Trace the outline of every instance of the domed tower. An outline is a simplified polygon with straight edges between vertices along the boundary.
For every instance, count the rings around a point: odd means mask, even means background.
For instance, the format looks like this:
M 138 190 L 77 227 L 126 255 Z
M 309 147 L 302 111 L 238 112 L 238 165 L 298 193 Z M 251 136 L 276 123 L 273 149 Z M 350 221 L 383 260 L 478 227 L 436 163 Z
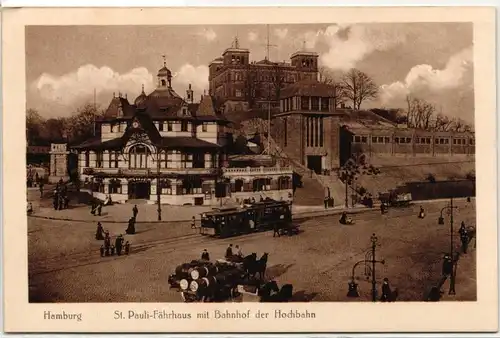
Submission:
M 158 88 L 162 88 L 166 89 L 171 88 L 171 84 L 172 74 L 170 70 L 166 67 L 166 63 L 165 56 L 164 57 L 164 63 L 163 67 L 159 70 L 157 75 L 158 79 Z
M 134 103 L 137 107 L 138 106 L 142 103 L 147 99 L 147 97 L 144 90 L 144 85 L 142 85 L 142 91 L 140 95 L 135 99 Z

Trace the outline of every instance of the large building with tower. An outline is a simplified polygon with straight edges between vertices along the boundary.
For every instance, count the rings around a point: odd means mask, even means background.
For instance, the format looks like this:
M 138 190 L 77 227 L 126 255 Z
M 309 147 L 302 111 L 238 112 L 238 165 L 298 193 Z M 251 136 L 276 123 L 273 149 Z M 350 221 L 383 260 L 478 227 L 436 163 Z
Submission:
M 298 81 L 309 79 L 316 79 L 318 75 L 318 54 L 310 51 L 298 51 L 292 54 L 289 61 L 273 62 L 267 57 L 259 61 L 251 61 L 249 49 L 241 48 L 236 37 L 231 47 L 226 49 L 221 56 L 212 61 L 209 65 L 209 94 L 225 105 L 226 111 L 231 112 L 246 111 L 252 109 L 267 109 L 270 101 L 274 111 L 278 110 L 279 104 L 280 91 L 285 87 Z
M 153 203 L 177 205 L 217 205 L 228 199 L 258 196 L 286 199 L 290 199 L 292 171 L 288 168 L 265 167 L 251 168 L 230 168 L 227 149 L 232 143 L 231 131 L 221 109 L 209 95 L 202 95 L 200 103 L 194 103 L 191 86 L 187 89 L 185 99 L 178 95 L 172 88 L 172 74 L 165 64 L 157 73 L 158 82 L 156 89 L 148 95 L 143 90 L 132 105 L 123 94 L 114 95 L 103 116 L 97 122 L 98 135 L 72 148 L 78 152 L 78 168 L 83 187 L 95 197 L 105 199 L 108 195 L 115 202 L 143 199 Z

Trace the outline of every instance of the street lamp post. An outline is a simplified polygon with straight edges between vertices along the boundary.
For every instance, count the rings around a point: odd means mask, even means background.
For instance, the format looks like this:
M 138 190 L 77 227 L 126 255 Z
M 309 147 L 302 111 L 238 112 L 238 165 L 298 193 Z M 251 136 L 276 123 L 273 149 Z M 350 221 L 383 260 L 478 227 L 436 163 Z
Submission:
M 456 262 L 454 257 L 453 255 L 454 251 L 453 232 L 454 232 L 453 225 L 453 211 L 454 209 L 458 209 L 458 207 L 453 205 L 453 198 L 454 197 L 450 198 L 450 205 L 443 207 L 440 212 L 440 216 L 438 222 L 440 225 L 444 225 L 443 211 L 448 209 L 449 211 L 450 209 L 450 256 L 452 260 L 454 266 L 456 266 Z M 450 282 L 449 295 L 455 295 L 455 280 L 456 268 L 454 267 L 450 276 Z
M 359 297 L 357 290 L 357 285 L 355 282 L 355 271 L 357 267 L 361 264 L 365 264 L 365 269 L 368 270 L 371 275 L 372 293 L 372 301 L 376 302 L 377 298 L 376 279 L 376 264 L 378 263 L 384 265 L 386 260 L 376 261 L 376 248 L 378 240 L 377 236 L 374 233 L 370 238 L 372 244 L 370 249 L 365 256 L 365 259 L 355 263 L 352 269 L 352 273 L 351 282 L 348 284 L 349 288 L 348 297 Z
M 158 150 L 157 159 L 157 185 L 156 189 L 157 195 L 157 205 L 158 221 L 160 221 L 162 220 L 161 199 L 161 191 L 160 172 L 160 166 L 161 158 L 160 153 Z

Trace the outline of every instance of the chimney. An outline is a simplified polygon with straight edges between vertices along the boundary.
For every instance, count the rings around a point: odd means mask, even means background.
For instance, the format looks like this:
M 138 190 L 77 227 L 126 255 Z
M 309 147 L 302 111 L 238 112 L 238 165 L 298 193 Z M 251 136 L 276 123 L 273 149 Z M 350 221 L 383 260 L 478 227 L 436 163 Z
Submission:
M 188 88 L 186 91 L 187 102 L 189 103 L 193 103 L 194 99 L 194 95 L 193 95 L 194 93 L 192 89 L 191 84 L 190 85 L 189 83 Z

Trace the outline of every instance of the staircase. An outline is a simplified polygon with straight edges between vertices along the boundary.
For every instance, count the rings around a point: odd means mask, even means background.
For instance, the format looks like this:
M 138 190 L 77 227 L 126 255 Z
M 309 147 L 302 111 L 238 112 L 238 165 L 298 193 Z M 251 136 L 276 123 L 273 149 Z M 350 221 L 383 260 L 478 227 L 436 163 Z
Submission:
M 330 188 L 330 195 L 334 200 L 334 206 L 345 204 L 345 186 L 336 175 L 328 176 L 319 175 L 305 166 L 301 163 L 290 157 L 279 146 L 269 134 L 267 122 L 261 119 L 257 118 L 252 120 L 249 124 L 254 132 L 260 132 L 263 142 L 266 147 L 269 142 L 269 148 L 264 151 L 278 160 L 284 162 L 288 165 L 292 166 L 295 172 L 302 176 L 303 188 L 297 188 L 294 198 L 294 203 L 301 205 L 323 205 L 327 189 Z

